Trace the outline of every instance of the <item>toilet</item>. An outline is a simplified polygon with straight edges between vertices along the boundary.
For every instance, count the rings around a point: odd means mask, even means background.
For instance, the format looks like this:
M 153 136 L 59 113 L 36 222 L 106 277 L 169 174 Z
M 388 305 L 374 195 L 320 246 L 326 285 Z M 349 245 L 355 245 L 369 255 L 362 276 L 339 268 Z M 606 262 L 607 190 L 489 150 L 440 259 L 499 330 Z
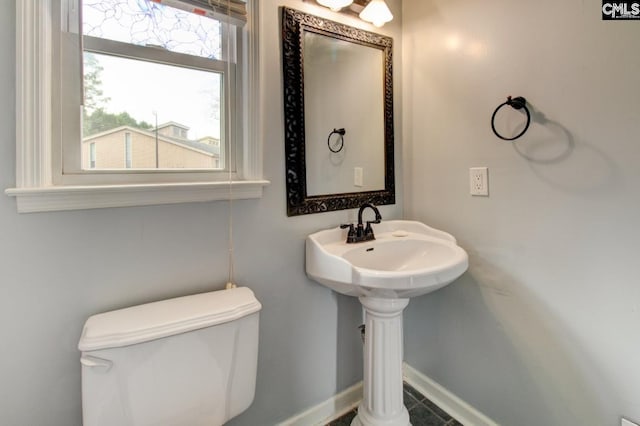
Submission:
M 176 298 L 94 315 L 86 321 L 78 347 L 81 352 L 83 426 L 143 426 L 147 425 L 166 426 L 208 426 L 221 425 L 248 408 L 254 399 L 257 364 L 259 316 L 261 306 L 250 289 L 240 287 L 230 289 Z

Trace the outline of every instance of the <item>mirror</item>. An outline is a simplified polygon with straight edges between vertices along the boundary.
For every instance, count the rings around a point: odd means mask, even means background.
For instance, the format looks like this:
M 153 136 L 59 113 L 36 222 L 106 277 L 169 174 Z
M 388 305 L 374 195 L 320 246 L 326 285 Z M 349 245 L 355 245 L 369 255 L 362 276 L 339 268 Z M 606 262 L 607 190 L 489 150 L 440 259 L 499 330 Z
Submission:
M 364 203 L 381 204 L 395 204 L 392 71 L 392 39 L 387 37 L 321 18 L 289 8 L 282 7 L 283 68 L 286 171 L 287 187 L 287 214 L 291 216 L 360 207 Z

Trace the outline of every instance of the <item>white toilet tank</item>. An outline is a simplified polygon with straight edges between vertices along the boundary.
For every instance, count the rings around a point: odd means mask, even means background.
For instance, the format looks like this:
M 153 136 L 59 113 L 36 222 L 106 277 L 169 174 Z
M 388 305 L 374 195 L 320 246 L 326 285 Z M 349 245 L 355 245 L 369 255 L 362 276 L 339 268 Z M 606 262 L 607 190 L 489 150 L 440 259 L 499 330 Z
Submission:
M 81 350 L 83 420 L 84 426 L 140 426 L 149 425 L 204 426 L 221 425 L 248 408 L 254 398 L 257 363 L 259 315 L 261 306 L 250 289 L 242 287 L 160 301 L 96 315 L 89 318 L 85 324 L 79 344 Z

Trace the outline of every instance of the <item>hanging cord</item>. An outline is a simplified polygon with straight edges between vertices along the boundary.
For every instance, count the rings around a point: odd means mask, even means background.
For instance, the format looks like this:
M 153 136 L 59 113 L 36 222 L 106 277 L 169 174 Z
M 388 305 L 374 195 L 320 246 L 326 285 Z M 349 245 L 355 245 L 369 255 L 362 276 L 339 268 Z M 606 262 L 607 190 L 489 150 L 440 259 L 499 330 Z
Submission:
M 227 165 L 228 175 L 228 262 L 228 280 L 225 289 L 231 289 L 237 287 L 234 280 L 234 260 L 233 227 L 233 176 L 231 164 L 231 146 L 233 139 L 233 126 L 227 126 L 226 139 L 228 149 L 227 151 L 229 160 Z M 226 76 L 230 75 L 231 61 L 231 42 L 229 18 L 230 7 L 227 2 L 227 7 L 226 22 L 223 24 L 226 25 L 226 63 L 227 71 Z M 228 86 L 228 78 L 225 78 L 225 86 Z M 229 92 L 225 89 L 224 94 Z
M 233 201 L 232 178 L 231 172 L 229 172 L 229 177 L 228 220 L 228 280 L 226 285 L 226 289 L 236 288 L 236 285 L 234 282 L 234 255 L 233 232 Z

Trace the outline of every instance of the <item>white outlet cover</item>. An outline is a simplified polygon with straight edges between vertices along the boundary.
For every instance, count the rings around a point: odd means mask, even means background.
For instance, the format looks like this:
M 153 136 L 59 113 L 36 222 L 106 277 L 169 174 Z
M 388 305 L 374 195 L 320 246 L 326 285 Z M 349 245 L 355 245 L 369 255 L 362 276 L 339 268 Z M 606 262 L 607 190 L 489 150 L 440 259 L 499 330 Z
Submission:
M 634 423 L 624 418 L 622 418 L 621 421 L 621 426 L 640 426 L 636 423 Z
M 488 167 L 474 167 L 469 169 L 470 194 L 476 196 L 489 196 L 488 185 Z

